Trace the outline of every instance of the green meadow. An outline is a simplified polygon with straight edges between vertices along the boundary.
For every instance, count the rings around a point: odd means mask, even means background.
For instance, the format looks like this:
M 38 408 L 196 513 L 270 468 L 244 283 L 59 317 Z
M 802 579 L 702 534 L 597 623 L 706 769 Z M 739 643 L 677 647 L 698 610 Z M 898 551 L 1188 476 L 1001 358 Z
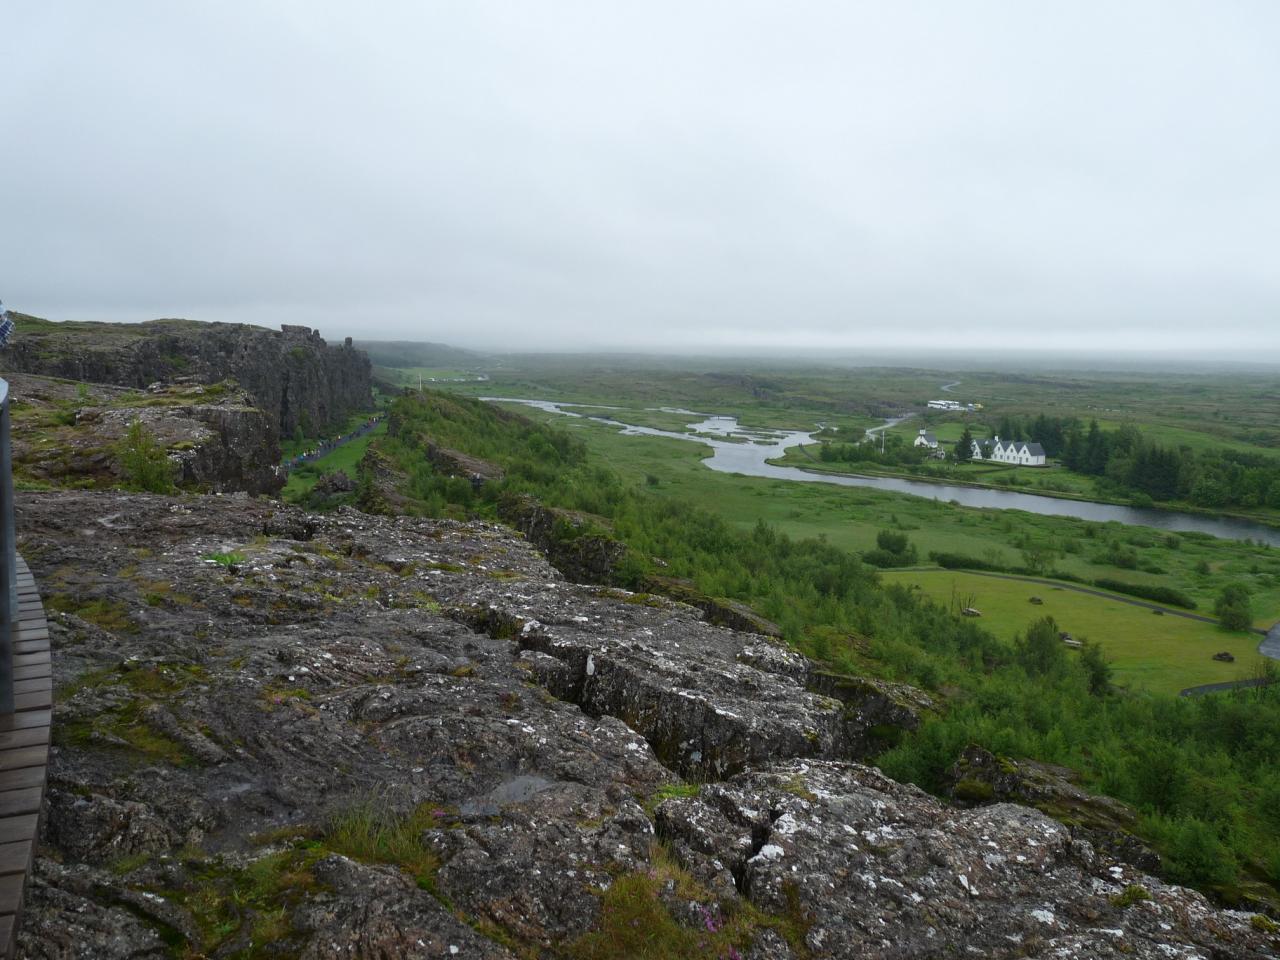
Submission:
M 1003 639 L 1011 640 L 1038 618 L 1052 616 L 1060 628 L 1078 640 L 1097 642 L 1114 669 L 1116 682 L 1132 688 L 1174 694 L 1189 686 L 1241 679 L 1256 675 L 1264 660 L 1256 651 L 1260 637 L 1250 633 L 1227 633 L 1216 626 L 1173 615 L 1156 615 L 1153 611 L 1120 601 L 1076 592 L 1067 584 L 1056 586 L 1005 580 L 951 570 L 884 571 L 883 582 L 908 585 L 957 614 L 966 606 L 981 611 L 981 624 Z M 1227 651 L 1235 656 L 1235 663 L 1212 660 L 1212 654 Z M 1043 601 L 1038 605 L 1031 602 L 1032 596 Z
M 932 551 L 963 554 L 1006 567 L 1025 566 L 1029 555 L 1055 569 L 1087 581 L 1108 577 L 1139 584 L 1176 587 L 1196 599 L 1201 613 L 1212 613 L 1214 600 L 1226 583 L 1245 582 L 1252 594 L 1256 625 L 1266 627 L 1280 619 L 1280 550 L 1246 543 L 1144 528 L 1003 510 L 981 510 L 884 491 L 725 474 L 710 470 L 702 462 L 711 449 L 695 441 L 620 434 L 616 426 L 539 411 L 520 404 L 510 408 L 579 436 L 617 472 L 658 494 L 689 501 L 745 530 L 761 519 L 795 538 L 820 537 L 835 546 L 859 552 L 873 548 L 880 529 L 903 530 L 924 561 Z
M 385 420 L 368 433 L 332 451 L 327 455 L 291 471 L 281 495 L 288 502 L 299 502 L 309 493 L 321 475 L 341 470 L 354 479 L 356 475 L 356 465 L 364 455 L 372 441 L 386 434 L 387 425 Z

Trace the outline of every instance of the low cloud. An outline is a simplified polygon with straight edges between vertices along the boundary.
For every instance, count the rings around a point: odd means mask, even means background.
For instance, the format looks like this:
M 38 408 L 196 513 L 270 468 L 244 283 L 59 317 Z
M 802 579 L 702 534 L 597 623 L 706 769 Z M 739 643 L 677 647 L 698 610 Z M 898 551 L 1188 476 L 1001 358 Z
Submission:
M 1280 281 L 1273 236 L 1280 217 L 1280 62 L 1274 55 L 1280 9 L 1269 3 L 1022 4 L 1010 1 L 966 4 L 510 3 L 30 4 L 4 14 L 0 95 L 0 295 L 15 309 L 62 319 L 138 320 L 159 316 L 319 326 L 327 335 L 427 339 L 485 348 L 889 349 L 932 348 L 1128 351 L 1249 358 L 1280 352 Z

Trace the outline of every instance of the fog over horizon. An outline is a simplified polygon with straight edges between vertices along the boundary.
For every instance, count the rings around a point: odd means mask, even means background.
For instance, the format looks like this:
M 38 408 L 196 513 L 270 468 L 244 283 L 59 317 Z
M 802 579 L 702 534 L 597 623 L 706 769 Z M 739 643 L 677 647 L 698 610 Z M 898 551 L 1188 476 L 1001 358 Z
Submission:
M 163 317 L 317 327 L 329 338 L 429 340 L 483 350 L 620 350 L 795 354 L 1117 356 L 1260 363 L 1280 356 L 1280 6 L 1266 2 L 1001 2 L 600 4 L 231 2 L 215 5 L 69 2 L 10 6 L 0 13 L 0 296 L 10 309 L 60 320 L 142 320 Z

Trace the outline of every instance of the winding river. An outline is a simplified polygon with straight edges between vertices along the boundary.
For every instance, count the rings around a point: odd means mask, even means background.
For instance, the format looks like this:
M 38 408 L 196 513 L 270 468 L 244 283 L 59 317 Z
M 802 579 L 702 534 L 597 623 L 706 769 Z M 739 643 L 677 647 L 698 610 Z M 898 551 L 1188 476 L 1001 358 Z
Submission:
M 1199 532 L 1226 539 L 1251 540 L 1280 547 L 1280 529 L 1249 521 L 1157 509 L 1056 498 L 1042 495 L 890 477 L 819 473 L 768 463 L 792 447 L 811 442 L 811 433 L 803 431 L 749 430 L 741 427 L 735 418 L 702 414 L 680 408 L 658 408 L 665 412 L 704 418 L 690 423 L 685 433 L 625 424 L 607 415 L 593 416 L 564 409 L 570 407 L 606 410 L 611 408 L 590 405 L 510 398 L 484 397 L 491 402 L 518 403 L 570 417 L 579 417 L 617 426 L 623 435 L 647 435 L 700 442 L 710 447 L 714 453 L 703 462 L 711 469 L 719 472 L 792 481 L 878 489 L 979 508 L 1020 510 L 1036 514 L 1073 517 L 1096 522 L 1116 522 L 1173 531 Z

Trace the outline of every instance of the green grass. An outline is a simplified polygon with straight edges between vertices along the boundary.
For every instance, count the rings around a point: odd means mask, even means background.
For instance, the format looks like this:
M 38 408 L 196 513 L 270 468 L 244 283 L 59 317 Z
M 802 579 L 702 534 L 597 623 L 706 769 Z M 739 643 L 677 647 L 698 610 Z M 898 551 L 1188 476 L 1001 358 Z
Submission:
M 372 800 L 355 806 L 333 815 L 323 833 L 323 841 L 329 849 L 355 860 L 398 866 L 414 877 L 419 887 L 429 891 L 434 891 L 434 877 L 440 860 L 422 841 L 422 833 L 441 826 L 447 812 L 433 805 L 423 804 L 403 815 L 387 810 L 384 804 Z
M 564 955 L 575 960 L 685 960 L 740 956 L 758 933 L 769 927 L 789 942 L 797 957 L 809 956 L 803 942 L 810 923 L 794 895 L 788 897 L 788 910 L 780 917 L 762 912 L 745 900 L 721 901 L 678 865 L 662 845 L 654 843 L 649 869 L 620 875 L 601 894 L 601 910 L 598 928 L 565 945 Z M 693 903 L 696 913 L 672 910 Z
M 1099 490 L 1097 478 L 1075 473 L 1055 464 L 1042 467 L 1021 467 L 987 461 L 953 462 L 926 461 L 916 473 L 910 465 L 880 465 L 873 462 L 819 461 L 819 444 L 813 443 L 788 449 L 783 457 L 773 461 L 782 465 L 793 466 L 819 473 L 900 476 L 934 482 L 976 484 L 999 489 L 1010 488 L 1022 492 L 1102 502 L 1129 502 L 1104 495 Z
M 234 565 L 243 563 L 247 559 L 245 554 L 237 551 L 231 551 L 229 552 L 214 552 L 202 555 L 202 559 L 209 561 L 228 568 Z
M 957 612 L 964 606 L 974 606 L 982 612 L 981 624 L 998 636 L 1010 639 L 1040 617 L 1052 616 L 1062 630 L 1097 643 L 1113 665 L 1116 682 L 1140 689 L 1173 694 L 1189 686 L 1253 677 L 1264 660 L 1256 651 L 1260 637 L 1250 634 L 1225 632 L 1212 625 L 1172 615 L 1158 616 L 1146 608 L 1045 585 L 996 579 L 957 571 L 885 571 L 884 582 L 913 585 L 930 598 Z M 1213 660 L 1213 653 L 1229 651 L 1237 658 L 1233 664 Z M 1042 606 L 1029 603 L 1031 596 L 1042 598 Z
M 356 465 L 364 455 L 370 443 L 375 439 L 386 434 L 386 424 L 385 419 L 367 434 L 336 449 L 325 456 L 292 471 L 281 494 L 286 501 L 298 502 L 308 494 L 321 474 L 342 470 L 354 479 Z
M 656 494 L 689 501 L 746 531 L 761 519 L 795 538 L 822 536 L 833 545 L 855 551 L 872 549 L 878 530 L 897 529 L 906 532 L 923 559 L 931 551 L 967 554 L 1012 567 L 1024 565 L 1023 546 L 1052 550 L 1051 567 L 1086 580 L 1113 577 L 1136 583 L 1173 586 L 1193 596 L 1202 610 L 1210 610 L 1223 585 L 1236 580 L 1250 585 L 1257 626 L 1268 627 L 1280 618 L 1280 550 L 1239 542 L 1165 533 L 1149 529 L 1004 510 L 979 510 L 885 491 L 723 474 L 710 470 L 701 462 L 711 451 L 696 441 L 619 434 L 616 427 L 515 406 L 511 407 L 531 418 L 547 421 L 587 442 L 594 454 L 627 479 L 643 485 L 651 474 L 659 483 L 647 488 Z M 1113 541 L 1135 552 L 1146 569 L 1121 569 L 1099 560 Z
M 368 420 L 374 414 L 370 412 L 362 412 L 353 414 L 339 427 L 327 432 L 324 436 L 310 437 L 304 437 L 301 441 L 294 438 L 281 438 L 282 463 L 285 463 L 308 450 L 316 447 L 327 439 L 337 436 L 351 433 Z
M 454 367 L 441 367 L 418 366 L 414 367 L 379 367 L 378 371 L 394 384 L 401 386 L 417 386 L 420 378 L 426 385 L 432 381 L 445 380 L 471 379 L 477 376 L 476 372 Z

